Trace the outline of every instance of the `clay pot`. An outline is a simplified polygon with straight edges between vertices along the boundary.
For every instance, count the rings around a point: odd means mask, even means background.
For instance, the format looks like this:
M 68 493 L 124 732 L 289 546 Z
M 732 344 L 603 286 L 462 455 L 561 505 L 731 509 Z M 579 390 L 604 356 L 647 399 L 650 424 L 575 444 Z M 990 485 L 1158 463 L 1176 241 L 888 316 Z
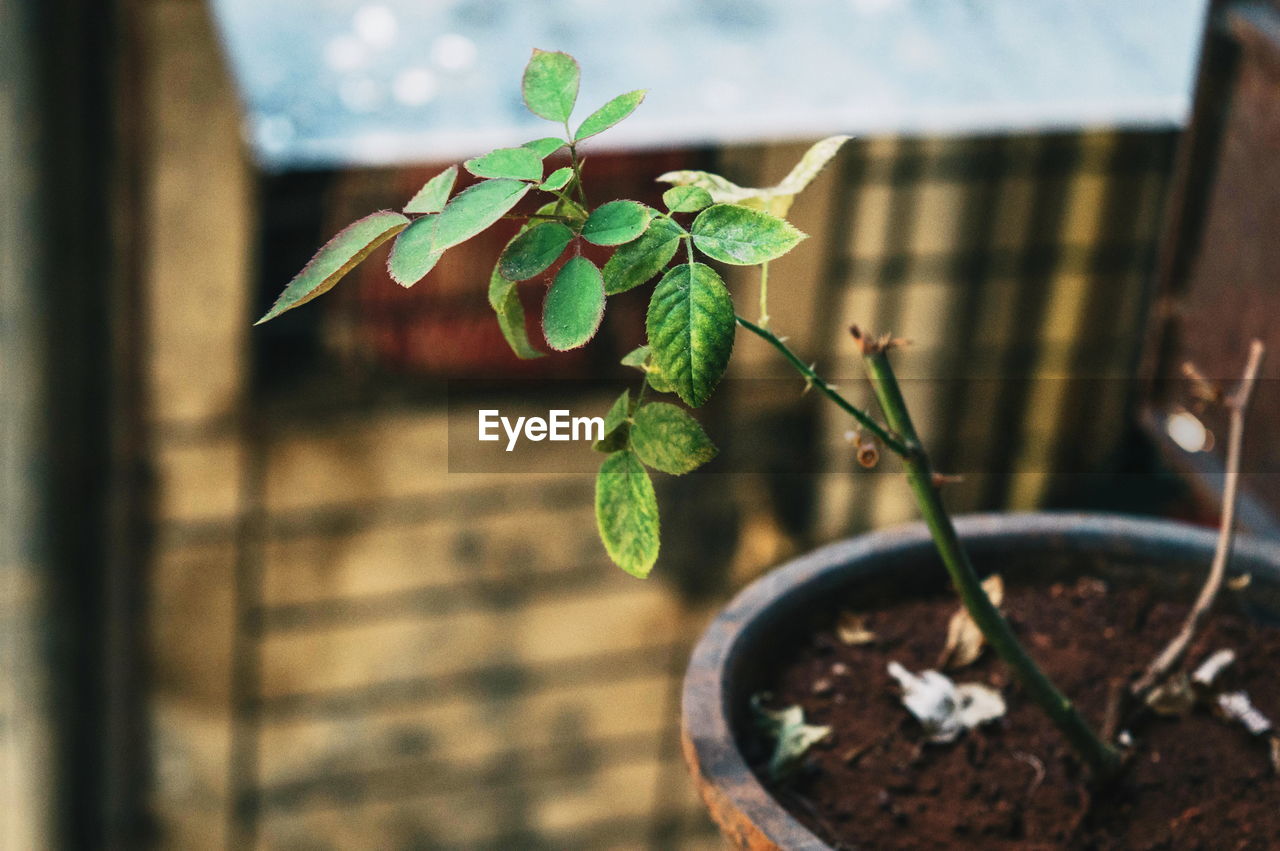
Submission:
M 750 727 L 749 700 L 777 659 L 776 654 L 814 626 L 815 618 L 853 600 L 887 600 L 945 589 L 946 577 L 924 524 L 914 524 L 829 545 L 777 568 L 742 591 L 712 622 L 694 651 L 684 683 L 682 721 L 684 755 L 706 806 L 726 837 L 743 849 L 826 849 L 830 847 L 797 821 L 772 797 L 745 762 L 740 744 Z M 979 572 L 998 569 L 1010 584 L 1034 577 L 1036 582 L 1066 581 L 1085 573 L 1119 583 L 1143 582 L 1189 601 L 1204 578 L 1214 551 L 1216 531 L 1172 522 L 1103 515 L 1038 513 L 977 515 L 960 518 L 956 525 Z M 1231 573 L 1250 572 L 1253 580 L 1243 592 L 1224 592 L 1222 604 L 1243 606 L 1250 617 L 1280 623 L 1280 545 L 1238 535 L 1230 565 Z

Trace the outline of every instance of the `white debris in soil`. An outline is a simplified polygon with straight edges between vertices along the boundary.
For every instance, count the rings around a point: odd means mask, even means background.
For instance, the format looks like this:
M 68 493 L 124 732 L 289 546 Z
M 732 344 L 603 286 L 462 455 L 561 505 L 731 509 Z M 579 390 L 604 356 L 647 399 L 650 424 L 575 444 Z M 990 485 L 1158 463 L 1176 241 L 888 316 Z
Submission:
M 1231 649 L 1222 649 L 1209 656 L 1193 673 L 1191 679 L 1195 685 L 1207 688 L 1211 687 L 1221 673 L 1236 660 L 1236 654 Z
M 1262 735 L 1272 730 L 1272 722 L 1254 706 L 1246 692 L 1238 691 L 1218 695 L 1217 704 L 1220 711 L 1228 718 L 1240 722 L 1252 735 Z
M 1000 692 L 978 683 L 957 684 L 940 672 L 928 669 L 917 676 L 896 662 L 890 662 L 887 669 L 903 688 L 902 703 L 922 724 L 931 743 L 950 743 L 966 731 L 1003 716 L 1007 709 Z

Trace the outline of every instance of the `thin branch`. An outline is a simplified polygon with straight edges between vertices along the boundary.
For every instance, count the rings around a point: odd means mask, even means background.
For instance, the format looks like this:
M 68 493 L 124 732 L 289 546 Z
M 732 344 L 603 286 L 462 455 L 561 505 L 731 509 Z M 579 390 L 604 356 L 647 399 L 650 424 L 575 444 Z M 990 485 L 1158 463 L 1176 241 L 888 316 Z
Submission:
M 770 343 L 805 378 L 807 382 L 828 397 L 839 407 L 851 416 L 896 454 L 904 458 L 910 455 L 913 449 L 889 431 L 868 414 L 855 406 L 843 397 L 834 387 L 818 376 L 814 370 L 794 353 L 783 341 L 772 332 L 738 316 L 736 319 L 738 324 Z
M 1221 519 L 1216 549 L 1208 577 L 1196 601 L 1179 632 L 1152 662 L 1143 675 L 1130 689 L 1134 697 L 1140 699 L 1161 683 L 1182 660 L 1201 623 L 1214 604 L 1224 578 L 1233 542 L 1245 419 L 1265 350 L 1262 340 L 1255 339 L 1252 343 L 1246 367 L 1239 385 L 1224 401 L 1230 413 L 1230 420 Z
M 590 210 L 582 178 L 582 162 L 579 158 L 572 132 L 566 118 L 564 125 L 568 141 L 572 169 L 574 174 L 574 182 L 583 210 Z
M 525 214 L 507 214 L 500 217 L 505 220 L 516 220 L 523 221 L 528 220 L 551 221 L 556 221 L 566 223 L 571 223 L 581 221 L 572 217 L 560 215 L 548 214 Z

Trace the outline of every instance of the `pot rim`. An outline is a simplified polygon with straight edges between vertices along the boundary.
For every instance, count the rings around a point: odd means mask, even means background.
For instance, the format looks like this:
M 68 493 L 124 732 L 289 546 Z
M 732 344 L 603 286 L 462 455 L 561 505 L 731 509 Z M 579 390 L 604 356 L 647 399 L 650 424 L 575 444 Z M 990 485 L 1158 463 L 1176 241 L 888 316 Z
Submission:
M 745 645 L 753 642 L 747 627 L 771 610 L 790 607 L 835 585 L 851 566 L 884 558 L 911 558 L 932 550 L 932 541 L 924 522 L 915 522 L 838 541 L 782 564 L 745 587 L 716 615 L 695 646 L 683 683 L 681 728 L 684 756 L 706 806 L 726 836 L 742 848 L 817 851 L 830 847 L 787 812 L 756 778 L 737 747 L 730 696 L 731 672 Z M 1206 570 L 1215 547 L 1217 530 L 1176 521 L 1101 513 L 1033 512 L 975 514 L 958 517 L 954 523 L 961 538 L 975 549 L 996 542 L 1038 542 L 1080 552 L 1121 551 L 1135 558 L 1169 558 L 1174 552 L 1202 554 Z M 1280 579 L 1280 544 L 1239 535 L 1233 545 L 1232 564 L 1256 571 L 1260 566 Z

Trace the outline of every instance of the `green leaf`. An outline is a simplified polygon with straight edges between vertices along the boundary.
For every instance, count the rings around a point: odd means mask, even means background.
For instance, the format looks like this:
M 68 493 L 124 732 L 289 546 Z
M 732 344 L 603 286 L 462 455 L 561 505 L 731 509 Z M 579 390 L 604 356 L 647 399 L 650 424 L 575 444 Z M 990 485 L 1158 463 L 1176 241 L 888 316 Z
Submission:
M 516 283 L 503 277 L 499 268 L 495 267 L 491 275 L 489 289 L 489 301 L 495 312 L 502 333 L 513 352 L 522 359 L 532 359 L 544 356 L 542 352 L 533 347 L 528 336 L 524 308 L 519 297 Z M 570 205 L 557 201 L 545 205 L 536 211 L 538 215 L 549 215 L 562 208 L 563 213 L 585 218 L 585 214 L 576 204 Z M 524 224 L 507 246 L 534 227 L 537 222 L 531 221 Z
M 609 129 L 630 115 L 643 100 L 646 94 L 645 90 L 636 90 L 616 97 L 594 112 L 583 121 L 574 135 L 575 142 L 581 141 Z
M 647 207 L 634 201 L 624 200 L 617 200 L 603 204 L 591 212 L 582 228 L 582 237 L 597 245 L 610 246 L 630 242 L 643 234 L 650 220 L 650 213 Z
M 650 355 L 650 351 L 648 345 L 643 345 L 634 349 L 621 359 L 620 363 L 625 366 L 633 367 L 645 371 L 646 364 Z
M 630 392 L 625 390 L 611 407 L 604 418 L 603 436 L 593 444 L 593 449 L 600 452 L 609 453 L 621 450 L 627 447 L 629 428 L 628 418 L 630 414 Z
M 784 220 L 764 212 L 730 204 L 719 204 L 708 208 L 698 215 L 691 229 L 695 246 L 710 257 L 721 262 L 737 265 L 753 265 L 773 260 L 789 252 L 805 235 Z
M 708 266 L 701 264 L 682 264 L 670 270 L 654 290 L 647 313 L 646 328 L 654 362 L 684 402 L 697 408 L 708 399 L 725 371 L 734 342 L 735 316 L 731 297 L 719 276 Z
M 629 353 L 621 360 L 621 364 L 638 369 L 645 373 L 645 379 L 649 386 L 657 392 L 666 393 L 675 393 L 675 386 L 663 376 L 660 370 L 653 362 L 652 354 L 649 346 L 644 345 L 636 348 Z
M 565 351 L 582 346 L 594 336 L 600 325 L 604 313 L 605 295 L 601 273 L 591 261 L 581 256 L 574 256 L 562 266 L 544 300 L 543 324 L 544 334 L 549 345 L 557 351 Z
M 631 351 L 621 360 L 621 364 L 638 369 L 645 373 L 646 381 L 651 388 L 658 392 L 665 393 L 674 393 L 675 389 L 671 382 L 664 378 L 659 368 L 654 364 L 651 350 L 648 345 L 642 345 Z
M 619 451 L 609 456 L 602 465 L 596 479 L 595 506 L 598 531 L 610 558 L 626 572 L 639 578 L 646 578 L 657 559 L 659 548 L 659 518 L 656 496 L 647 472 L 632 451 Z
M 457 166 L 451 166 L 428 181 L 424 185 L 406 205 L 404 209 L 405 213 L 423 214 L 436 213 L 443 209 L 454 186 L 458 172 Z
M 545 137 L 540 139 L 530 141 L 523 144 L 522 146 L 531 150 L 542 160 L 569 144 L 564 139 L 557 137 Z
M 646 282 L 660 272 L 670 261 L 678 250 L 681 236 L 683 232 L 679 225 L 665 217 L 654 217 L 643 235 L 638 238 L 620 246 L 606 263 L 603 270 L 607 294 L 612 295 L 627 291 Z
M 410 221 L 401 214 L 389 211 L 381 211 L 357 220 L 328 241 L 290 282 L 270 309 L 254 324 L 261 324 L 328 291 L 346 274 L 382 243 L 405 229 Z
M 434 250 L 443 250 L 466 241 L 487 228 L 512 209 L 531 188 L 529 184 L 509 179 L 483 180 L 455 196 L 438 216 L 438 224 L 434 236 Z
M 464 166 L 467 170 L 478 177 L 491 178 L 506 178 L 522 180 L 541 181 L 543 174 L 542 159 L 531 149 L 523 147 L 497 149 L 481 156 L 464 161 Z
M 665 402 L 652 402 L 641 407 L 636 411 L 631 432 L 631 445 L 641 461 L 649 467 L 669 474 L 680 475 L 690 472 L 715 457 L 717 450 L 698 422 L 681 408 Z
M 398 237 L 388 257 L 387 265 L 388 271 L 393 280 L 405 287 L 411 287 L 423 278 L 438 262 L 444 251 L 432 251 L 435 227 L 440 214 L 432 214 L 416 220 Z
M 414 222 L 397 238 L 388 262 L 388 269 L 393 279 L 405 286 L 412 286 L 429 272 L 445 250 L 475 236 L 506 214 L 531 188 L 530 184 L 510 179 L 491 179 L 475 184 L 452 198 L 441 213 L 424 217 Z
M 578 63 L 568 54 L 561 52 L 551 52 L 535 49 L 525 69 L 522 81 L 522 90 L 525 103 L 534 114 L 551 121 L 566 122 L 570 117 L 578 94 L 580 73 Z
M 707 190 L 697 186 L 676 186 L 664 192 L 662 201 L 672 213 L 691 212 L 696 212 L 710 206 L 714 201 Z
M 646 371 L 646 380 L 649 386 L 658 393 L 676 393 L 676 388 L 674 383 L 664 376 L 658 368 L 654 366 L 650 366 Z
M 543 353 L 534 348 L 528 337 L 524 309 L 519 297 L 516 283 L 502 277 L 496 267 L 490 277 L 488 296 L 490 304 L 495 312 L 500 329 L 510 348 L 516 356 L 522 359 L 533 359 L 542 357 Z
M 586 211 L 578 204 L 572 201 L 556 200 L 544 205 L 537 210 L 535 216 L 549 216 L 558 215 L 571 219 L 571 229 L 579 230 L 587 215 Z
M 572 167 L 567 166 L 554 170 L 538 188 L 545 191 L 558 191 L 564 188 L 573 176 L 573 171 Z
M 489 302 L 495 313 L 501 332 L 514 354 L 521 359 L 535 359 L 545 355 L 533 346 L 528 336 L 525 310 L 519 297 L 517 283 L 503 277 L 499 267 L 495 265 L 490 277 L 488 293 Z M 514 242 L 533 227 L 532 222 L 526 222 L 504 249 L 504 253 Z
M 573 231 L 560 222 L 549 221 L 535 224 L 524 231 L 509 243 L 500 258 L 499 269 L 502 276 L 512 281 L 521 281 L 534 277 L 547 269 L 557 260 L 574 237 Z

